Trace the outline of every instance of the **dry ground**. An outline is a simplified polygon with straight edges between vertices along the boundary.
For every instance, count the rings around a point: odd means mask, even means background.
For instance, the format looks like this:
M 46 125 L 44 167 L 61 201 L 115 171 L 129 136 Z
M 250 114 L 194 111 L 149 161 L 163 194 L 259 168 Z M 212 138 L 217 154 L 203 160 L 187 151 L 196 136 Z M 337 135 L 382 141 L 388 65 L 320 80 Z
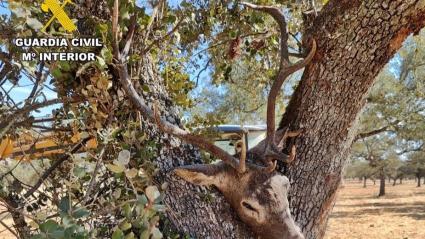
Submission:
M 425 187 L 417 188 L 414 181 L 405 182 L 401 185 L 392 186 L 387 184 L 387 195 L 381 198 L 377 198 L 378 190 L 378 181 L 376 186 L 369 182 L 367 188 L 362 188 L 362 183 L 346 181 L 339 191 L 336 204 L 331 216 L 325 239 L 425 239 Z M 7 231 L 0 224 L 0 239 L 11 239 L 15 237 Z M 11 221 L 9 217 L 4 222 L 10 225 Z
M 14 239 L 17 238 L 2 225 L 0 223 L 0 239 Z M 12 221 L 13 222 L 10 216 L 8 215 L 2 214 L 1 216 L 0 214 L 0 218 L 3 223 L 9 226 L 12 225 Z M 0 207 L 0 212 L 4 211 L 6 209 L 1 206 Z
M 386 196 L 379 198 L 376 197 L 379 190 L 378 186 L 379 182 L 374 186 L 372 182 L 368 183 L 367 188 L 363 188 L 361 183 L 354 181 L 346 181 L 339 191 L 336 204 L 330 218 L 325 239 L 412 239 L 425 239 L 425 187 L 417 188 L 414 181 L 407 181 L 400 185 L 392 186 L 387 183 L 386 192 Z

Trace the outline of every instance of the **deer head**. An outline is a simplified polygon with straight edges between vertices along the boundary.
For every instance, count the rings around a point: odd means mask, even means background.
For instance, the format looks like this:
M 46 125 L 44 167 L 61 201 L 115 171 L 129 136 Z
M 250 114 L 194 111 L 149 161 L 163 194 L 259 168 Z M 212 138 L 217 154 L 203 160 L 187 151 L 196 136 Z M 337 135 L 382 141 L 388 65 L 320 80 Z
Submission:
M 295 157 L 296 149 L 294 144 L 291 149 L 289 155 L 283 153 L 283 143 L 289 137 L 296 137 L 300 133 L 281 130 L 275 132 L 275 111 L 276 99 L 283 83 L 288 76 L 307 65 L 313 59 L 316 49 L 316 43 L 313 38 L 310 52 L 304 59 L 294 64 L 290 64 L 288 55 L 286 22 L 284 16 L 278 8 L 265 6 L 260 6 L 248 3 L 240 3 L 249 8 L 264 12 L 272 16 L 277 22 L 281 31 L 280 56 L 280 63 L 276 78 L 272 85 L 268 98 L 267 107 L 267 138 L 247 153 L 245 145 L 242 145 L 241 152 L 234 156 L 221 149 L 208 140 L 188 132 L 162 119 L 156 107 L 152 111 L 138 94 L 131 82 L 126 65 L 118 50 L 114 50 L 117 61 L 116 67 L 120 75 L 120 82 L 130 98 L 144 116 L 157 124 L 161 131 L 175 136 L 210 153 L 221 160 L 218 164 L 195 165 L 180 167 L 174 170 L 177 175 L 189 182 L 199 185 L 213 185 L 218 188 L 237 213 L 243 222 L 247 223 L 261 238 L 278 238 L 297 239 L 304 238 L 291 216 L 287 197 L 290 184 L 288 178 L 275 172 L 276 161 L 281 160 L 289 164 Z M 247 154 L 251 160 L 247 162 Z M 246 142 L 242 138 L 242 143 Z
M 212 184 L 219 189 L 243 222 L 250 226 L 255 233 L 262 238 L 273 239 L 300 239 L 304 238 L 291 216 L 287 196 L 290 184 L 288 178 L 275 172 L 271 173 L 267 172 L 264 168 L 254 165 L 248 164 L 244 173 L 240 173 L 238 170 L 223 162 L 215 164 L 203 165 L 192 165 L 178 168 L 174 170 L 177 174 L 185 180 L 194 184 L 207 186 Z

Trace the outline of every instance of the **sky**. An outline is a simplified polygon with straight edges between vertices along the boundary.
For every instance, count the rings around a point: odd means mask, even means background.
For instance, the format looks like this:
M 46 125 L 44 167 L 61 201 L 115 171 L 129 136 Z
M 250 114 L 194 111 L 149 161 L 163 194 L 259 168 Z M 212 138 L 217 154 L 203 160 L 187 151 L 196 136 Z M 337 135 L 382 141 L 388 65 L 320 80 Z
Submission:
M 14 85 L 8 81 L 2 86 L 5 91 L 9 92 L 9 94 L 16 103 L 22 102 L 23 100 L 27 99 L 32 89 L 33 84 L 28 77 L 22 75 L 22 79 L 20 80 L 18 85 Z M 49 83 L 50 79 L 47 79 L 45 86 L 48 86 L 43 88 L 41 92 L 47 100 L 48 100 L 57 98 L 57 94 L 49 89 L 47 88 L 55 88 Z M 57 108 L 61 105 L 51 105 L 53 106 L 43 108 L 38 112 L 33 112 L 32 115 L 36 117 L 42 117 L 47 116 L 51 114 L 52 110 Z M 0 5 L 0 15 L 5 15 L 10 16 L 10 11 L 7 7 L 7 3 L 3 5 Z M 2 51 L 3 50 L 3 46 L 1 46 Z M 41 101 L 44 99 L 40 99 Z

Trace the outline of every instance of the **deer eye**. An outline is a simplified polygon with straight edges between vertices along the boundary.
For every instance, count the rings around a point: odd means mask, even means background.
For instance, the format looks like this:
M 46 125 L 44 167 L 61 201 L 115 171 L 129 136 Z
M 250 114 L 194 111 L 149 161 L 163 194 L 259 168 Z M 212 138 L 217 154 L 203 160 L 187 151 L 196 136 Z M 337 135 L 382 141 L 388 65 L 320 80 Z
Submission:
M 249 210 L 257 212 L 259 211 L 256 209 L 250 204 L 244 201 L 242 202 L 242 206 Z

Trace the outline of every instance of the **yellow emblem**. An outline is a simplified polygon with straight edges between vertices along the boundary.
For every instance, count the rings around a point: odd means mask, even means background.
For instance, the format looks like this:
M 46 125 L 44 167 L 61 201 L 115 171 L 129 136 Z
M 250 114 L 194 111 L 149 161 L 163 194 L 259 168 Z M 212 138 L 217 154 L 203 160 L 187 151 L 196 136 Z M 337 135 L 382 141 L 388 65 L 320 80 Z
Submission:
M 41 6 L 41 8 L 44 12 L 48 12 L 51 11 L 53 15 L 53 16 L 46 24 L 43 28 L 42 31 L 46 31 L 47 27 L 53 22 L 56 18 L 66 31 L 71 32 L 75 31 L 77 28 L 75 25 L 65 12 L 64 8 L 68 3 L 72 3 L 71 0 L 65 0 L 62 6 L 58 0 L 44 0 L 44 2 Z

